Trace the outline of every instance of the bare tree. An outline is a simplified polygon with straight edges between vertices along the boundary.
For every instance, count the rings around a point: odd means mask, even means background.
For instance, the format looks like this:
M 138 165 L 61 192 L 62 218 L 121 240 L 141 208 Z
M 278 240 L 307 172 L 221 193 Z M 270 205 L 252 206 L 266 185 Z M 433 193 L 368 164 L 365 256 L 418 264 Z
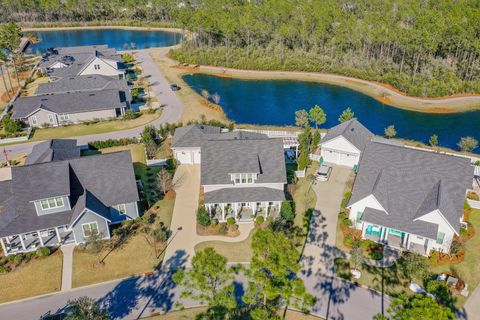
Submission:
M 157 173 L 157 185 L 162 194 L 165 194 L 171 189 L 172 185 L 172 175 L 167 169 L 163 168 Z
M 158 147 L 156 143 L 154 141 L 150 141 L 145 144 L 145 149 L 147 156 L 148 159 L 152 159 L 154 158 Z
M 203 97 L 207 100 L 209 100 L 210 96 L 209 92 L 205 89 L 202 89 L 200 93 L 201 93 L 202 97 Z
M 212 95 L 211 98 L 214 103 L 218 105 L 219 105 L 221 99 L 219 94 L 217 93 L 216 93 Z

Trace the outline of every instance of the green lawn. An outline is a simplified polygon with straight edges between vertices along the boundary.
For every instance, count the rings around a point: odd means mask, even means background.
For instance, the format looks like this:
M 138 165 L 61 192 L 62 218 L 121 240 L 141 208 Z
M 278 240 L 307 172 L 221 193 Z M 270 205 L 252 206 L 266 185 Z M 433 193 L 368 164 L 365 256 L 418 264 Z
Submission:
M 60 290 L 61 286 L 62 253 L 58 250 L 50 256 L 43 258 L 38 258 L 29 262 L 15 270 L 5 274 L 0 274 L 0 303 L 29 297 L 49 293 Z
M 226 257 L 228 261 L 232 263 L 241 262 L 250 262 L 252 257 L 252 253 L 251 246 L 254 230 L 252 230 L 249 236 L 245 240 L 238 242 L 231 243 L 227 242 L 219 241 L 208 241 L 200 243 L 195 246 L 195 252 L 201 251 L 207 247 L 212 247 L 215 251 L 221 255 Z
M 105 121 L 89 125 L 82 124 L 42 129 L 36 129 L 32 137 L 29 141 L 35 141 L 52 139 L 61 137 L 64 138 L 70 137 L 105 133 L 124 130 L 142 126 L 160 117 L 162 111 L 158 111 L 151 114 L 143 114 L 138 118 L 131 120 L 123 120 Z
M 129 238 L 123 246 L 111 252 L 103 251 L 97 256 L 85 251 L 76 249 L 74 252 L 73 267 L 73 287 L 78 287 L 110 280 L 136 275 L 142 274 L 153 271 L 159 264 L 162 259 L 162 255 L 157 259 L 152 248 L 141 233 L 137 232 Z M 159 221 L 163 221 L 169 227 L 172 217 L 174 204 L 174 200 L 161 200 L 156 203 L 154 207 L 159 207 L 156 210 Z M 100 267 L 96 262 L 105 256 L 104 265 Z
M 473 210 L 469 216 L 470 222 L 472 223 L 475 233 L 473 237 L 465 243 L 465 259 L 461 262 L 457 264 L 445 265 L 433 267 L 431 268 L 432 272 L 438 273 L 447 272 L 452 273 L 457 273 L 460 277 L 469 287 L 470 294 L 480 282 L 480 210 Z M 456 304 L 458 306 L 462 306 L 465 302 L 468 299 L 458 294 Z
M 299 178 L 296 185 L 296 189 L 293 195 L 293 199 L 295 203 L 295 209 L 296 214 L 294 222 L 296 226 L 303 227 L 304 225 L 305 212 L 310 208 L 315 208 L 316 202 L 316 195 L 314 191 L 311 187 L 310 183 L 307 178 Z M 317 162 L 313 162 L 311 166 L 307 169 L 306 176 L 307 177 L 312 174 L 318 169 L 319 165 Z M 291 171 L 291 166 L 293 165 L 288 165 L 287 172 Z

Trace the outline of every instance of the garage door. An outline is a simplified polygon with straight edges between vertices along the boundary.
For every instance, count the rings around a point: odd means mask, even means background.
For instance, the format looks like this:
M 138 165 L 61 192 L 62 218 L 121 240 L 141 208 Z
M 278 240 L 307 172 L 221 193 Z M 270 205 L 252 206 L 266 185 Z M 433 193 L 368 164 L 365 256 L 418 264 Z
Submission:
M 352 167 L 357 164 L 357 156 L 341 153 L 339 153 L 339 157 L 338 164 L 341 165 Z
M 182 151 L 176 153 L 176 159 L 182 164 L 192 164 L 192 152 L 190 151 Z

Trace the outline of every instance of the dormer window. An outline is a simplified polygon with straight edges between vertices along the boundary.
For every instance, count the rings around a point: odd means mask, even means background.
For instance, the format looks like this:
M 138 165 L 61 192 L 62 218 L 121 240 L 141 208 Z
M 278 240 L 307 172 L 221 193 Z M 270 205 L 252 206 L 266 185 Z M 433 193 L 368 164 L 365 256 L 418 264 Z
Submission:
M 41 200 L 41 206 L 43 210 L 53 209 L 54 208 L 62 207 L 64 206 L 64 202 L 62 197 L 54 197 L 56 198 L 44 199 L 46 200 Z
M 231 174 L 231 180 L 234 181 L 234 184 L 253 184 L 255 181 L 257 177 L 257 174 L 255 173 L 233 173 L 235 174 Z

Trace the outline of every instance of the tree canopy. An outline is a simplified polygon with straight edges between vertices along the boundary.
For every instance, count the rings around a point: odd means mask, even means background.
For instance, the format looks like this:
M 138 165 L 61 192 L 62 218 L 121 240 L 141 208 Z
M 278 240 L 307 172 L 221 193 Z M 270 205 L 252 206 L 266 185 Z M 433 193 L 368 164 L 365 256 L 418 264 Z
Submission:
M 411 95 L 424 96 L 441 96 L 464 92 L 480 92 L 480 39 L 478 35 L 478 22 L 480 18 L 480 8 L 475 0 L 458 1 L 444 0 L 433 1 L 397 0 L 354 0 L 348 1 L 326 0 L 321 1 L 299 0 L 243 0 L 219 2 L 215 0 L 178 1 L 174 0 L 80 0 L 0 0 L 0 21 L 43 22 L 67 21 L 72 22 L 126 20 L 133 20 L 135 24 L 152 23 L 179 27 L 196 34 L 186 41 L 186 45 L 174 52 L 171 57 L 192 63 L 213 64 L 244 69 L 293 70 L 331 72 L 369 80 L 386 82 Z

